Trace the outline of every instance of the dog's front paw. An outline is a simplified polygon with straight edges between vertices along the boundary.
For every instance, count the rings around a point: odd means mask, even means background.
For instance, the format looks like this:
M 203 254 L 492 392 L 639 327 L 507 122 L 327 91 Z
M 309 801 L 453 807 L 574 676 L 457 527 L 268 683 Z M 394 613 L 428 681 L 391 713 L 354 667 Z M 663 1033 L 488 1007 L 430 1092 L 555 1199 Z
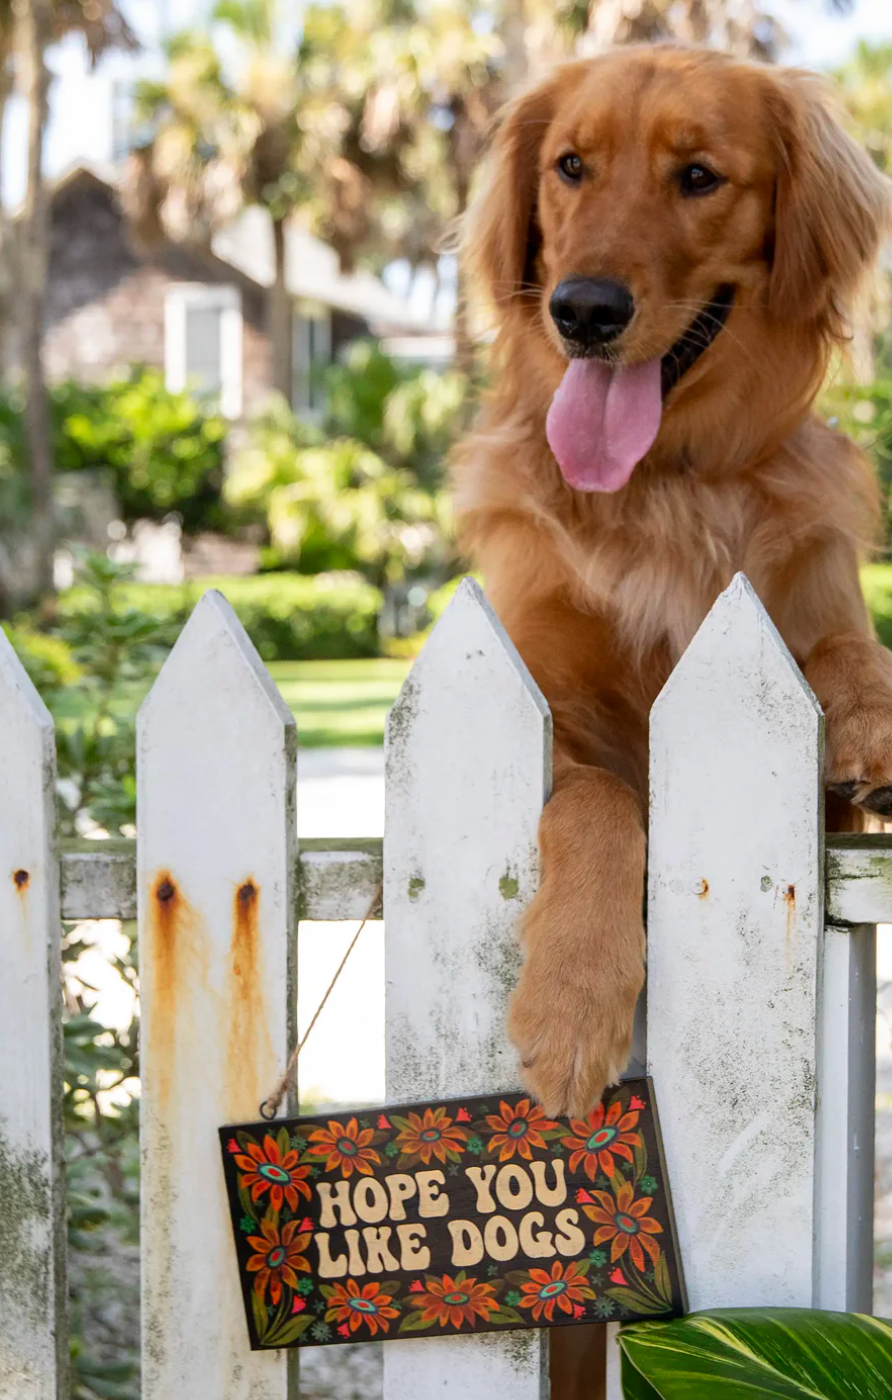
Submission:
M 841 715 L 827 717 L 827 750 L 826 782 L 829 789 L 846 800 L 866 810 L 884 817 L 892 817 L 892 696 L 887 703 L 853 704 Z
M 509 1031 L 520 1056 L 524 1082 L 548 1116 L 583 1116 L 600 1100 L 606 1087 L 617 1082 L 628 1061 L 636 1002 L 643 983 L 643 974 L 616 981 L 609 972 L 571 964 L 548 968 L 534 958 L 527 963 L 510 1008 Z
M 804 672 L 823 709 L 826 723 L 825 782 L 830 791 L 863 809 L 885 817 L 892 816 L 892 656 L 888 650 L 860 633 L 846 633 L 827 637 L 811 651 Z

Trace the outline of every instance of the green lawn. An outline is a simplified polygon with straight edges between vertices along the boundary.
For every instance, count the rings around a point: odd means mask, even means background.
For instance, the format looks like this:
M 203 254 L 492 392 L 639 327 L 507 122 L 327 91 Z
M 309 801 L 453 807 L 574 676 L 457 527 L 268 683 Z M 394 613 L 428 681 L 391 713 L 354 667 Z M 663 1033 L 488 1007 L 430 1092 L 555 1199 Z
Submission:
M 284 699 L 297 719 L 301 746 L 307 747 L 375 745 L 382 743 L 386 716 L 396 697 L 409 668 L 409 663 L 401 660 L 374 659 L 314 662 L 273 662 L 269 669 Z

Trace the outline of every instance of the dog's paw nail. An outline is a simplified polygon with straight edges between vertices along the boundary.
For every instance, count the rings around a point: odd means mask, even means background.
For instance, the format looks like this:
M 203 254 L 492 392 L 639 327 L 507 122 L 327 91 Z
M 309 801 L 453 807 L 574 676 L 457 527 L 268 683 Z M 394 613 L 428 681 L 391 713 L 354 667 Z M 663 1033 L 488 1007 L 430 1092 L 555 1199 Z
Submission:
M 892 786 L 885 786 L 874 790 L 863 799 L 861 805 L 882 816 L 892 816 Z
M 840 797 L 846 800 L 851 800 L 855 795 L 862 784 L 859 780 L 851 780 L 839 783 L 833 783 L 829 784 L 829 790 Z

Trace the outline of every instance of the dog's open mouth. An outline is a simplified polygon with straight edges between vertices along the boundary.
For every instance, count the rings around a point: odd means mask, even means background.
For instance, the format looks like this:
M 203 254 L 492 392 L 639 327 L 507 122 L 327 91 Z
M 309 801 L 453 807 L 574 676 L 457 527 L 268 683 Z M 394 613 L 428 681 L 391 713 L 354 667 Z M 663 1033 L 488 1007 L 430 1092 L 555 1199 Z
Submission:
M 593 358 L 572 359 L 550 407 L 545 425 L 548 441 L 567 482 L 577 489 L 590 492 L 615 492 L 627 484 L 635 468 L 655 442 L 662 418 L 663 400 L 707 350 L 724 327 L 734 302 L 734 287 L 722 286 L 691 322 L 685 332 L 665 356 L 632 366 Z

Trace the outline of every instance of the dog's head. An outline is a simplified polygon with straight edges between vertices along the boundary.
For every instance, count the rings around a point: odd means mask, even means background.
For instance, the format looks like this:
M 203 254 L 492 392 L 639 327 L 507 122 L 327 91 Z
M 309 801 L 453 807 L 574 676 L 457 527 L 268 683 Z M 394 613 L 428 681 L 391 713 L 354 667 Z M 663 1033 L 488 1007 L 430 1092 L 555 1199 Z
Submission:
M 835 120 L 820 80 L 802 73 L 741 63 L 714 53 L 670 48 L 630 49 L 558 69 L 548 81 L 507 107 L 496 137 L 490 176 L 469 222 L 466 250 L 472 276 L 483 282 L 505 336 L 534 358 L 551 387 L 561 382 L 548 416 L 549 441 L 569 483 L 583 490 L 618 490 L 654 444 L 665 418 L 727 376 L 766 353 L 767 338 L 795 337 L 821 355 L 842 334 L 851 296 L 877 254 L 890 209 L 889 184 Z

